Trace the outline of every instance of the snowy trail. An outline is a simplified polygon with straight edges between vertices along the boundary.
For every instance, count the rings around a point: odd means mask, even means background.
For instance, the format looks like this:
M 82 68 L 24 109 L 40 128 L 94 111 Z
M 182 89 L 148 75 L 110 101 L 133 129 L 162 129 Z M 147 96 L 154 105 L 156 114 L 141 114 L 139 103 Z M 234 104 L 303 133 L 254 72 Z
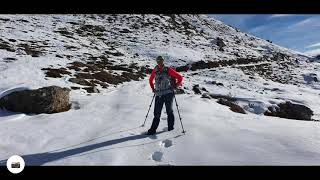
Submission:
M 80 94 L 72 94 L 72 101 L 77 102 L 80 109 L 73 109 L 67 112 L 49 115 L 45 114 L 25 116 L 18 121 L 10 120 L 2 121 L 3 117 L 0 117 L 0 134 L 2 138 L 1 143 L 0 164 L 4 165 L 6 159 L 13 154 L 19 154 L 25 158 L 27 165 L 140 165 L 256 165 L 303 165 L 307 164 L 316 165 L 320 164 L 320 124 L 314 122 L 289 120 L 250 114 L 244 115 L 231 112 L 228 108 L 207 99 L 203 99 L 198 96 L 190 95 L 177 95 L 177 99 L 187 134 L 182 135 L 179 121 L 175 107 L 175 131 L 166 133 L 166 117 L 164 108 L 157 135 L 149 137 L 141 134 L 150 127 L 153 115 L 153 109 L 151 110 L 145 127 L 139 127 L 143 122 L 149 104 L 152 96 L 146 80 L 142 81 L 126 83 L 112 92 L 87 96 Z

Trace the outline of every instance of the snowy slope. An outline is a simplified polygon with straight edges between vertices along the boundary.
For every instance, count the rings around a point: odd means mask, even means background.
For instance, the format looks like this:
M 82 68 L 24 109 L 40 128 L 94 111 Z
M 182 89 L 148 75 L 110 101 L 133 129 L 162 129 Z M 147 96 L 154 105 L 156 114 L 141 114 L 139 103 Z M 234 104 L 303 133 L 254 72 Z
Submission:
M 319 76 L 320 63 L 310 62 L 307 56 L 244 33 L 204 15 L 143 15 L 0 15 L 0 97 L 15 90 L 55 85 L 66 87 L 80 87 L 71 91 L 72 109 L 67 112 L 52 114 L 27 115 L 0 110 L 0 165 L 5 165 L 7 158 L 13 154 L 24 156 L 27 165 L 190 165 L 319 165 L 320 149 L 319 123 L 315 121 L 299 121 L 262 115 L 268 107 L 286 101 L 302 104 L 313 110 L 313 120 L 320 120 L 320 84 L 309 77 Z M 90 93 L 83 88 L 87 86 L 70 81 L 81 73 L 93 75 L 100 71 L 108 72 L 118 78 L 128 72 L 148 74 L 141 67 L 151 68 L 155 65 L 154 58 L 160 54 L 165 56 L 167 64 L 181 69 L 185 66 L 192 68 L 180 72 L 184 77 L 183 88 L 186 93 L 176 96 L 187 133 L 183 136 L 175 106 L 175 132 L 166 132 L 166 117 L 164 109 L 157 136 L 151 137 L 141 135 L 151 124 L 153 111 L 151 110 L 145 127 L 139 127 L 143 122 L 152 94 L 146 77 L 120 83 L 104 82 L 106 87 L 101 86 L 102 81 L 95 79 L 100 93 Z M 207 99 L 195 94 L 192 87 L 198 84 L 203 94 L 227 95 L 235 98 L 238 104 L 243 107 L 247 114 L 241 114 L 230 111 L 229 107 L 217 103 L 215 99 Z M 61 77 L 49 77 L 43 68 L 63 69 Z M 218 37 L 222 39 L 225 45 L 221 52 L 216 42 Z M 138 67 L 129 70 L 118 65 L 131 65 L 136 62 Z M 85 63 L 78 68 L 69 68 L 72 62 Z M 212 61 L 221 63 L 219 67 L 206 68 Z M 94 64 L 93 69 L 85 70 L 89 64 Z M 106 62 L 107 66 L 99 69 L 102 62 Z M 224 85 L 214 85 L 213 80 Z
M 44 165 L 171 165 L 289 165 L 319 164 L 319 124 L 314 122 L 286 120 L 255 115 L 244 115 L 230 112 L 227 107 L 201 99 L 196 96 L 178 95 L 177 100 L 180 105 L 181 112 L 187 133 L 183 135 L 177 120 L 175 132 L 163 132 L 154 137 L 148 137 L 140 134 L 152 124 L 150 115 L 145 128 L 139 127 L 143 121 L 147 106 L 151 99 L 152 93 L 144 93 L 149 91 L 146 80 L 138 83 L 130 83 L 121 87 L 114 91 L 103 95 L 88 97 L 79 94 L 73 96 L 73 100 L 79 103 L 80 109 L 52 115 L 42 114 L 1 121 L 1 159 L 5 159 L 12 154 L 24 155 L 27 164 Z M 164 115 L 160 124 L 159 131 L 166 127 L 166 118 Z

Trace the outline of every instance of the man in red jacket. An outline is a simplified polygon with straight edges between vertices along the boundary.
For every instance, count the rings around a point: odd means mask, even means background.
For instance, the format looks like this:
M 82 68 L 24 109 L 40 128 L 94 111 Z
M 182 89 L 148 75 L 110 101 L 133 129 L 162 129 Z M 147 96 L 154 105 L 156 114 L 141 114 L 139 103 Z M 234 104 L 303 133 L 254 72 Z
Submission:
M 164 66 L 164 59 L 160 56 L 158 56 L 156 60 L 157 60 L 157 65 L 153 70 L 149 79 L 149 83 L 152 90 L 155 94 L 156 95 L 155 99 L 154 116 L 152 124 L 150 129 L 148 130 L 147 135 L 151 135 L 155 134 L 159 124 L 163 104 L 165 104 L 166 108 L 166 112 L 168 116 L 167 120 L 168 124 L 168 131 L 170 131 L 174 129 L 174 117 L 172 105 L 173 103 L 174 93 L 174 89 L 182 86 L 182 83 L 183 77 L 173 69 L 169 67 Z M 155 85 L 153 82 L 155 79 Z

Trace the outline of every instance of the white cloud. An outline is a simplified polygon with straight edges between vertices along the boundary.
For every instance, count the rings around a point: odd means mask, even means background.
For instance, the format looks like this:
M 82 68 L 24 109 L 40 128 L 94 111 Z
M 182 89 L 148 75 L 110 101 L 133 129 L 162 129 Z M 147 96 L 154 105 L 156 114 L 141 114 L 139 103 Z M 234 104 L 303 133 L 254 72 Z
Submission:
M 318 43 L 312 44 L 306 47 L 307 48 L 311 48 L 315 47 L 320 46 L 320 42 Z
M 303 20 L 288 27 L 289 29 L 293 28 L 297 28 L 305 26 L 313 22 L 312 19 L 313 18 L 310 18 Z
M 286 17 L 293 16 L 292 14 L 274 14 L 270 16 L 269 19 L 276 18 Z
M 250 33 L 257 33 L 265 30 L 271 28 L 268 24 L 264 25 L 263 25 L 255 27 L 249 30 Z
M 311 50 L 304 52 L 306 54 L 312 56 L 320 55 L 320 48 L 312 50 Z
M 290 26 L 288 26 L 288 29 L 297 28 L 303 28 L 308 27 L 306 28 L 313 27 L 320 27 L 320 18 L 319 18 L 320 16 L 316 16 L 318 17 L 313 17 L 305 19 Z

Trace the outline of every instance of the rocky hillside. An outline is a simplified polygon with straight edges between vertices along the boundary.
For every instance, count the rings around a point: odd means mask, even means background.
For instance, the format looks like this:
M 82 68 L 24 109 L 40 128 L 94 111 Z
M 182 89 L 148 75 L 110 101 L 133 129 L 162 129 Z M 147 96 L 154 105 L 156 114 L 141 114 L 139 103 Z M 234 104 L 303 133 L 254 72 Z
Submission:
M 205 15 L 131 15 L 124 14 L 120 15 L 0 15 L 0 52 L 1 86 L 6 87 L 13 83 L 19 84 L 23 83 L 31 87 L 38 88 L 39 84 L 43 85 L 58 85 L 71 88 L 75 92 L 92 94 L 105 91 L 117 87 L 125 82 L 142 80 L 146 78 L 155 64 L 155 57 L 162 54 L 166 59 L 166 64 L 175 68 L 185 76 L 185 83 L 183 89 L 180 93 L 195 94 L 211 94 L 217 92 L 222 88 L 226 88 L 223 92 L 231 93 L 233 88 L 254 91 L 260 96 L 264 91 L 276 92 L 277 89 L 265 87 L 268 82 L 262 82 L 260 89 L 252 84 L 259 79 L 283 85 L 304 86 L 319 89 L 318 76 L 318 63 L 311 58 L 299 53 L 276 45 L 269 41 L 258 38 L 242 32 L 219 21 L 212 19 Z M 16 71 L 22 74 L 17 76 Z M 211 90 L 212 81 L 214 89 Z M 237 84 L 240 80 L 241 84 Z
M 153 59 L 159 54 L 167 57 L 169 65 L 174 66 L 179 71 L 194 71 L 199 69 L 214 68 L 224 66 L 238 67 L 248 74 L 257 73 L 264 78 L 283 83 L 293 83 L 297 80 L 295 70 L 306 57 L 253 36 L 241 32 L 218 21 L 211 19 L 204 15 L 34 15 L 0 15 L 1 26 L 0 49 L 6 52 L 1 54 L 2 58 L 1 66 L 5 68 L 6 64 L 15 61 L 24 61 L 27 57 L 35 61 L 40 57 L 51 58 L 50 64 L 44 64 L 41 69 L 46 75 L 46 79 L 67 77 L 73 89 L 83 88 L 89 92 L 98 91 L 102 88 L 106 88 L 111 84 L 117 84 L 122 82 L 144 78 L 154 64 Z M 98 87 L 98 89 L 91 88 Z

